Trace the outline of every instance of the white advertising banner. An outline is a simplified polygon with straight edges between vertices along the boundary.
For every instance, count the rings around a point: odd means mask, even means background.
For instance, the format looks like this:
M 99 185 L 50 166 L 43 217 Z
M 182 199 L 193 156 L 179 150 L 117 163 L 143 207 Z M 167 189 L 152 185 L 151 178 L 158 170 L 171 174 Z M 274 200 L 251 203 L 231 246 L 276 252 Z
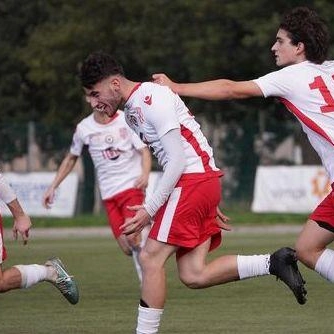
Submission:
M 37 217 L 42 216 L 69 217 L 73 216 L 75 212 L 79 179 L 77 173 L 70 173 L 63 181 L 57 190 L 53 204 L 51 209 L 45 209 L 42 205 L 43 194 L 52 182 L 56 174 L 55 172 L 34 172 L 30 173 L 3 173 L 3 174 L 14 190 L 23 208 L 28 215 Z M 3 215 L 11 215 L 11 214 L 6 205 L 0 200 L 0 210 Z
M 311 213 L 314 209 L 330 191 L 330 183 L 325 169 L 321 166 L 258 166 L 256 173 L 253 201 L 251 208 L 253 212 L 306 213 Z

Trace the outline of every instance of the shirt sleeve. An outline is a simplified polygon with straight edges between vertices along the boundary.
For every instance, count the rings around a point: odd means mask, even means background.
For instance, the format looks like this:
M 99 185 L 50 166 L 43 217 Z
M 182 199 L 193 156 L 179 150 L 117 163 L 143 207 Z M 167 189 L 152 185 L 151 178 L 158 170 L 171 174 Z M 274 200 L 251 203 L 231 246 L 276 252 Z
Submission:
M 9 184 L 2 174 L 0 172 L 0 198 L 3 202 L 7 204 L 11 202 L 16 199 L 16 195 L 14 191 Z
M 161 138 L 169 131 L 173 129 L 180 129 L 180 124 L 176 112 L 174 93 L 167 87 L 157 85 L 153 91 L 152 96 L 152 104 L 145 115 L 147 121 L 153 125 L 157 133 L 159 138 Z
M 70 149 L 70 153 L 76 156 L 80 156 L 81 155 L 84 144 L 83 138 L 81 130 L 79 126 L 77 126 L 77 127 L 74 134 L 73 135 L 72 141 Z
M 145 203 L 144 206 L 147 211 L 152 218 L 161 206 L 163 205 L 173 190 L 177 182 L 181 176 L 184 170 L 186 162 L 185 161 L 184 152 L 181 139 L 181 132 L 177 129 L 173 129 L 165 134 L 160 140 L 164 150 L 167 155 L 167 162 L 165 166 L 163 174 L 156 189 L 150 197 L 145 199 Z
M 291 91 L 290 87 L 290 83 L 294 81 L 294 77 L 295 75 L 293 71 L 287 71 L 288 67 L 282 69 L 278 71 L 272 72 L 268 74 L 253 80 L 259 87 L 263 93 L 264 97 L 287 97 Z

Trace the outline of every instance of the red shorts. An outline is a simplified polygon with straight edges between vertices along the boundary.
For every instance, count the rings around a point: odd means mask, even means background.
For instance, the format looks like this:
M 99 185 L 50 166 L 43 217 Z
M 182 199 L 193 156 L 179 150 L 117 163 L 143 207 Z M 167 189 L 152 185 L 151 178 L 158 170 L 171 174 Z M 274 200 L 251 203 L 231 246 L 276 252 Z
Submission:
M 316 221 L 319 225 L 330 230 L 334 233 L 334 184 L 332 184 L 332 190 L 322 202 L 321 202 L 310 216 L 309 218 L 312 220 Z
M 131 211 L 127 209 L 127 206 L 142 205 L 144 201 L 144 194 L 142 190 L 134 188 L 131 188 L 120 193 L 110 198 L 103 201 L 107 215 L 109 224 L 116 239 L 123 233 L 120 227 L 124 222 L 126 218 L 130 218 L 135 215 L 135 211 Z
M 221 241 L 221 230 L 218 225 L 216 220 L 217 210 L 221 197 L 221 186 L 218 176 L 200 180 L 183 180 L 178 183 L 165 204 L 159 209 L 156 215 L 150 232 L 149 237 L 156 240 L 180 247 L 177 253 L 178 257 L 198 246 L 211 237 L 211 243 L 210 250 L 218 247 Z
M 4 244 L 3 237 L 3 229 L 2 218 L 0 214 L 0 264 L 5 260 L 7 256 L 6 251 Z

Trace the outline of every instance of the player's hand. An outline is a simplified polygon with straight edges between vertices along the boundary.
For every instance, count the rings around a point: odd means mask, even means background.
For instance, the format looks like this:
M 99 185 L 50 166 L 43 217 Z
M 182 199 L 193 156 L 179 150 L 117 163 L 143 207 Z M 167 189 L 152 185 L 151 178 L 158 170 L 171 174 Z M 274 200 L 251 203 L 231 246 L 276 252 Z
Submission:
M 155 73 L 157 74 L 153 74 L 152 77 L 153 82 L 164 86 L 167 86 L 173 90 L 174 86 L 176 83 L 171 80 L 166 74 L 162 73 Z
M 147 212 L 143 205 L 138 205 L 134 206 L 128 207 L 129 210 L 137 211 L 136 212 L 135 216 L 126 221 L 124 224 L 119 227 L 123 230 L 123 234 L 128 235 L 134 233 L 140 233 L 146 225 L 150 224 L 151 217 L 150 216 Z
M 44 194 L 43 196 L 42 203 L 43 207 L 47 208 L 45 209 L 50 209 L 52 204 L 53 204 L 55 195 L 55 191 L 54 189 L 50 187 Z
M 143 174 L 139 176 L 135 182 L 134 187 L 140 189 L 144 191 L 147 188 L 148 184 L 148 180 L 149 176 L 144 174 Z
M 232 230 L 232 226 L 229 224 L 228 223 L 230 219 L 230 218 L 223 214 L 223 213 L 218 206 L 217 209 L 217 217 L 216 215 L 218 226 L 222 229 L 227 231 L 231 231 Z
M 13 237 L 16 241 L 19 233 L 21 235 L 23 242 L 24 245 L 26 245 L 28 241 L 30 228 L 31 228 L 32 224 L 29 216 L 25 214 L 24 214 L 17 217 L 15 218 L 12 230 L 13 236 Z

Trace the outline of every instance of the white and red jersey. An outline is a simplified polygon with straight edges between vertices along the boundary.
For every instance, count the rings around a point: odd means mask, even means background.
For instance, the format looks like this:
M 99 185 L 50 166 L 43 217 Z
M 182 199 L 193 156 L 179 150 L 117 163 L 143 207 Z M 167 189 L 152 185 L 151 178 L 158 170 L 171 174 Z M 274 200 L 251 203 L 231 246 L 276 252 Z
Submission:
M 172 129 L 181 129 L 182 144 L 186 160 L 186 164 L 182 178 L 183 177 L 199 176 L 198 173 L 205 175 L 221 175 L 221 173 L 215 165 L 212 148 L 211 148 L 201 130 L 199 125 L 195 120 L 184 103 L 178 95 L 171 91 L 168 87 L 149 82 L 145 82 L 137 85 L 126 102 L 124 109 L 127 123 L 149 147 L 158 160 L 159 164 L 164 168 L 167 162 L 166 153 L 163 148 L 159 139 Z
M 260 88 L 265 97 L 271 96 L 280 98 L 280 100 L 297 118 L 301 124 L 304 131 L 307 135 L 311 144 L 321 158 L 323 164 L 329 175 L 331 182 L 334 182 L 334 61 L 327 61 L 322 64 L 315 64 L 309 61 L 305 61 L 300 63 L 288 66 L 278 71 L 270 73 L 255 80 L 254 81 Z
M 141 155 L 138 151 L 146 146 L 129 127 L 126 122 L 122 111 L 118 111 L 108 124 L 101 124 L 95 121 L 93 113 L 78 123 L 73 138 L 70 153 L 80 157 L 84 145 L 87 145 L 96 171 L 97 176 L 102 199 L 107 199 L 123 191 L 134 187 L 135 182 L 142 172 Z

